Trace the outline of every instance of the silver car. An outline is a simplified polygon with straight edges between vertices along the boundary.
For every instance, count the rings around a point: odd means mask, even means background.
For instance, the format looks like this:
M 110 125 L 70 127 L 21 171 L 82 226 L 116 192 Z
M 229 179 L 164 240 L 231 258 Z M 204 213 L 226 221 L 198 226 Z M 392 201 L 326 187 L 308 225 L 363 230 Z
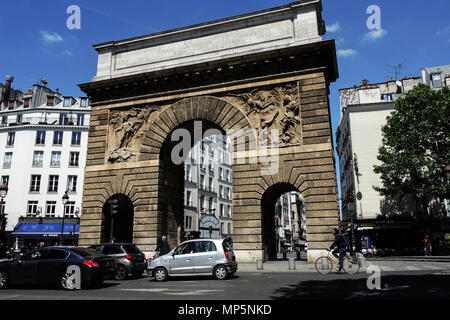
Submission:
M 153 277 L 157 281 L 165 281 L 168 277 L 183 276 L 213 275 L 216 280 L 222 280 L 233 275 L 237 270 L 237 263 L 234 253 L 232 249 L 232 245 L 228 239 L 197 239 L 183 242 L 169 253 L 152 260 L 147 269 L 147 273 L 149 277 Z

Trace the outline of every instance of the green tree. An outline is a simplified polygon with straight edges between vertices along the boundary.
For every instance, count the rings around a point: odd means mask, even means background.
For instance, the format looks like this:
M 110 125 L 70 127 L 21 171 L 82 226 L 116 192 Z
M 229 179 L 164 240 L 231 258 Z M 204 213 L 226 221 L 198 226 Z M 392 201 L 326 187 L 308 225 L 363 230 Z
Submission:
M 420 84 L 403 97 L 396 100 L 394 110 L 387 118 L 387 123 L 382 128 L 383 139 L 377 158 L 381 161 L 381 165 L 374 165 L 374 172 L 380 174 L 384 187 L 374 187 L 380 194 L 392 199 L 401 199 L 407 195 L 412 196 L 416 203 L 418 216 L 422 218 L 427 217 L 427 207 L 432 199 L 450 199 L 450 184 L 444 168 L 450 164 L 450 90 L 446 87 L 440 90 L 432 90 L 428 85 Z

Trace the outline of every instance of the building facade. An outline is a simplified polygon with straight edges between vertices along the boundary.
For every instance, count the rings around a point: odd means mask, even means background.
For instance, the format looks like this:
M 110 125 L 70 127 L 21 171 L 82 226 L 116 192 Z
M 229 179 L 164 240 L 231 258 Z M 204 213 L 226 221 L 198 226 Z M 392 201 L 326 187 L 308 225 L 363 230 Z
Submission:
M 212 215 L 217 218 L 217 225 L 214 226 L 216 236 L 221 238 L 232 237 L 232 160 L 232 155 L 229 141 L 227 141 L 226 137 L 213 135 L 208 137 L 194 145 L 190 152 L 185 162 L 185 178 L 184 231 L 187 237 L 193 236 L 197 232 L 200 236 L 200 230 L 204 228 L 202 224 L 202 217 L 207 214 Z
M 35 85 L 24 93 L 19 90 L 12 89 L 12 77 L 8 77 L 6 85 L 0 87 L 0 91 L 2 98 L 0 136 L 0 154 L 2 163 L 0 167 L 0 174 L 2 183 L 8 185 L 8 192 L 4 200 L 4 211 L 7 215 L 6 232 L 12 236 L 19 237 L 26 236 L 26 232 L 22 233 L 14 228 L 20 223 L 25 223 L 24 218 L 61 219 L 64 210 L 67 218 L 79 218 L 81 211 L 83 183 L 90 115 L 89 101 L 87 97 L 76 98 L 64 95 L 47 87 L 47 81 Z M 67 204 L 63 205 L 62 198 L 66 191 L 69 197 Z

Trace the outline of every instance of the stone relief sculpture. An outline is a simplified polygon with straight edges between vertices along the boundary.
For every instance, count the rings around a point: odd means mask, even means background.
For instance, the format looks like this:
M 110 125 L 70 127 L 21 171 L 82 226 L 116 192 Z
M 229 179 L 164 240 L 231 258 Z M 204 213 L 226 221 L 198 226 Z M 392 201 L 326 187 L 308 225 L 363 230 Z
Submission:
M 269 135 L 270 130 L 279 130 L 279 141 L 280 145 L 285 144 L 296 144 L 301 143 L 300 112 L 300 107 L 296 84 L 289 84 L 283 87 L 277 87 L 270 90 L 264 90 L 256 89 L 249 93 L 234 95 L 240 98 L 245 104 L 245 112 L 259 132 L 266 129 Z
M 109 147 L 110 153 L 108 157 L 108 162 L 112 163 L 119 162 L 131 161 L 136 159 L 137 153 L 141 139 L 146 130 L 142 130 L 148 123 L 148 117 L 157 109 L 154 107 L 148 106 L 144 108 L 134 108 L 127 110 L 116 110 L 111 112 L 110 119 Z

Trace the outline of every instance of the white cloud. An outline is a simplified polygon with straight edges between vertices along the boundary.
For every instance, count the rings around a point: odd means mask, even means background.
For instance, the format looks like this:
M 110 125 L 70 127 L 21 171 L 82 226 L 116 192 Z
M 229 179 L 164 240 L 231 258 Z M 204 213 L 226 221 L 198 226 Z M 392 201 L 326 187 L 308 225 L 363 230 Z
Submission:
M 357 51 L 356 51 L 352 49 L 340 49 L 338 50 L 337 51 L 337 56 L 342 57 L 348 57 L 357 55 Z
M 63 55 L 72 56 L 73 56 L 73 54 L 70 50 L 66 50 L 62 52 Z
M 327 25 L 326 27 L 326 31 L 327 31 L 332 33 L 337 32 L 341 30 L 341 27 L 339 22 L 337 22 L 331 25 Z
M 450 34 L 450 25 L 448 26 L 444 29 L 440 30 L 438 30 L 436 34 L 437 36 L 446 35 Z
M 41 36 L 40 40 L 45 44 L 51 44 L 61 42 L 65 41 L 64 40 L 59 34 L 55 32 L 52 34 L 46 31 L 42 31 L 40 32 Z
M 373 42 L 383 37 L 389 33 L 385 30 L 383 29 L 378 29 L 369 32 L 365 34 L 363 38 L 363 42 Z
M 343 38 L 337 38 L 339 39 L 335 39 L 336 46 L 337 45 L 341 45 L 345 43 L 345 39 Z

